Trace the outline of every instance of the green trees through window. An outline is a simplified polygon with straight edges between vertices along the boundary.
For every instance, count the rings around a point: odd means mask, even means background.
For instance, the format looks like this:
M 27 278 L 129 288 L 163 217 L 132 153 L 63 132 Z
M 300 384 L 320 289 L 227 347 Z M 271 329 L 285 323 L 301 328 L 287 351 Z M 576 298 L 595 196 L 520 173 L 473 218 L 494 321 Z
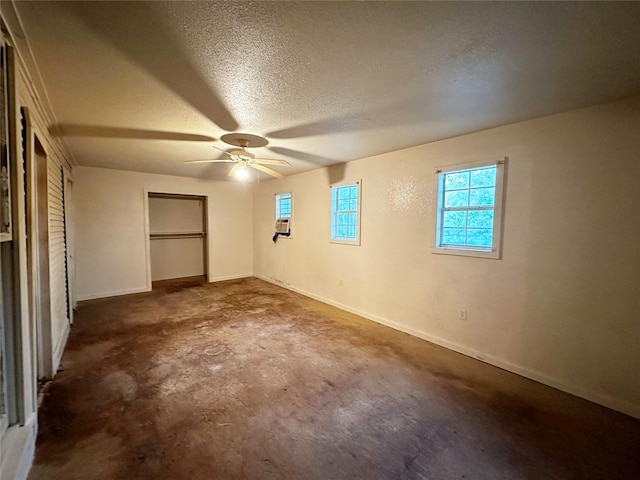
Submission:
M 438 171 L 438 198 L 436 236 L 436 249 L 466 250 L 484 252 L 496 252 L 498 243 L 496 226 L 501 218 L 501 212 L 502 184 L 502 178 L 504 170 L 504 161 L 498 162 L 493 161 L 468 168 L 446 168 Z
M 331 232 L 331 240 L 346 243 L 359 243 L 359 183 L 355 183 L 342 185 L 332 187 Z
M 493 217 L 493 208 L 495 197 L 495 187 L 496 167 L 489 167 L 480 169 L 444 174 L 443 193 L 441 244 L 447 245 L 491 247 L 492 243 Z
M 281 194 L 277 194 L 275 197 L 275 214 L 276 220 L 285 219 L 290 219 L 292 212 L 292 197 L 291 193 L 285 193 Z

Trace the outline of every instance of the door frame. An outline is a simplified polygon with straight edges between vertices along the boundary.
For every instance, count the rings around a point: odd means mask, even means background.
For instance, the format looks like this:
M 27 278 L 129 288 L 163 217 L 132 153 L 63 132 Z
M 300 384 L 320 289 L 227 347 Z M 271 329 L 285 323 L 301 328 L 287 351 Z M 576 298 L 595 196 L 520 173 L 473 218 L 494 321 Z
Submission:
M 31 248 L 33 275 L 33 292 L 35 307 L 35 324 L 38 379 L 52 378 L 55 373 L 53 369 L 53 350 L 51 330 L 50 269 L 49 235 L 48 216 L 49 212 L 48 185 L 48 156 L 36 132 L 32 131 L 30 137 L 32 138 L 31 161 L 27 162 L 31 167 L 33 185 L 31 204 L 31 219 L 34 224 L 32 230 L 34 240 L 31 244 Z M 38 153 L 38 145 L 43 152 Z
M 20 110 L 23 123 L 23 145 L 25 185 L 24 197 L 26 202 L 25 221 L 27 276 L 27 286 L 28 308 L 30 322 L 31 340 L 31 360 L 35 373 L 35 380 L 41 378 L 42 364 L 40 357 L 41 353 L 38 319 L 38 303 L 37 229 L 35 161 L 35 144 L 34 140 L 37 136 L 33 129 L 29 108 L 22 106 Z M 35 388 L 33 396 L 38 396 Z M 38 402 L 35 397 L 33 402 Z

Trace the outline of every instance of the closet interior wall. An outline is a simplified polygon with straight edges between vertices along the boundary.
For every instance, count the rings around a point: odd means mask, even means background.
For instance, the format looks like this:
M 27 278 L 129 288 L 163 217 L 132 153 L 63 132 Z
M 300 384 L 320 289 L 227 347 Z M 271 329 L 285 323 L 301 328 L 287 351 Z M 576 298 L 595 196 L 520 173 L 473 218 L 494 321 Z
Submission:
M 179 278 L 201 276 L 206 275 L 206 217 L 205 198 L 198 196 L 149 193 L 149 222 L 151 267 L 152 281 L 156 281 Z

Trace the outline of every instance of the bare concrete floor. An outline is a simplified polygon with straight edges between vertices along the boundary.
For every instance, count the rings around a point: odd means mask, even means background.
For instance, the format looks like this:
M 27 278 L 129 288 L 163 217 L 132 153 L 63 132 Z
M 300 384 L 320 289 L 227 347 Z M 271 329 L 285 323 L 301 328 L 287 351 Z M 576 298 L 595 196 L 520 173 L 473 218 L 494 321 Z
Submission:
M 85 302 L 80 306 L 63 361 L 63 370 L 50 385 L 40 411 L 40 430 L 32 479 L 189 479 L 431 479 L 640 479 L 640 421 L 617 413 L 253 278 L 208 285 L 180 282 L 165 283 L 152 293 Z

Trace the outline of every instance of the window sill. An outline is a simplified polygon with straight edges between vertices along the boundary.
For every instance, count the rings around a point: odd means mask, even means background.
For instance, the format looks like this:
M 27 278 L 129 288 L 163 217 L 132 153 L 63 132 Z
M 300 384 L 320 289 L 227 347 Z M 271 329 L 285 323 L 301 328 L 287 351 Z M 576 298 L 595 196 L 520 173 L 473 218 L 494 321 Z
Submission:
M 337 244 L 349 245 L 356 246 L 360 246 L 360 241 L 359 239 L 355 240 L 339 239 L 330 239 L 330 243 Z
M 500 251 L 494 250 L 488 250 L 480 249 L 476 250 L 464 248 L 446 247 L 433 247 L 431 251 L 435 254 L 462 256 L 482 258 L 495 259 L 501 259 Z

